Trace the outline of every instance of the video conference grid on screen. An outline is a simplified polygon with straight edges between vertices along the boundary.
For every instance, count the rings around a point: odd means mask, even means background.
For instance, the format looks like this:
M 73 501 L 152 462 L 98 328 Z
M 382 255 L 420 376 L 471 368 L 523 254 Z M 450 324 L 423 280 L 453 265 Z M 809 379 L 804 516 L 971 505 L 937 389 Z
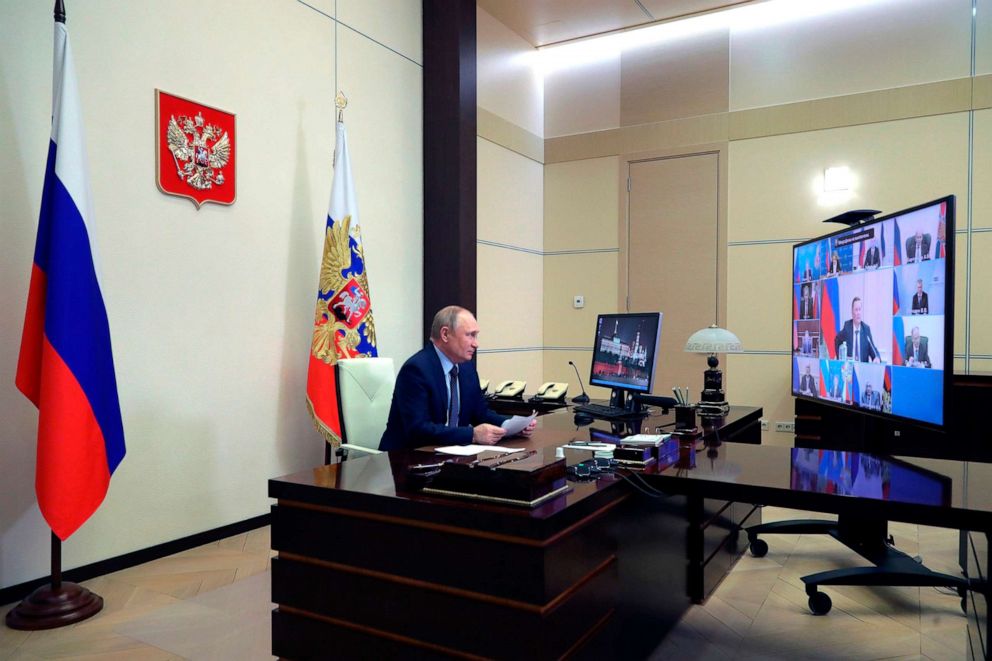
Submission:
M 792 338 L 793 344 L 793 394 L 838 403 L 857 409 L 883 413 L 938 425 L 943 424 L 945 351 L 945 307 L 948 303 L 948 238 L 953 236 L 953 196 L 817 240 L 794 246 Z
M 655 358 L 661 327 L 662 313 L 657 313 L 599 315 L 597 322 L 597 328 L 594 342 L 590 381 L 592 385 L 629 390 L 645 393 L 651 391 Z

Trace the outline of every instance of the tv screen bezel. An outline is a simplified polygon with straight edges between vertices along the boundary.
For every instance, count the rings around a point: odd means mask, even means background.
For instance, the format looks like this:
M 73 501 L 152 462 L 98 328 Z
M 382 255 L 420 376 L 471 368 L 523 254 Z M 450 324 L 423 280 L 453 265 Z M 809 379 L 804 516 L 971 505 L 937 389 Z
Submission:
M 870 410 L 856 406 L 817 397 L 810 397 L 792 391 L 794 376 L 791 372 L 797 362 L 790 361 L 789 393 L 794 397 L 839 409 L 886 420 L 903 422 L 928 429 L 945 430 L 949 425 L 950 400 L 954 371 L 954 326 L 955 266 L 956 262 L 955 241 L 947 239 L 956 235 L 956 196 L 951 194 L 888 214 L 857 225 L 851 225 L 792 245 L 789 306 L 790 332 L 790 356 L 795 357 L 796 350 L 792 342 L 792 326 L 797 321 L 794 317 L 794 295 L 797 251 L 801 248 L 861 228 L 870 227 L 930 207 L 946 203 L 945 224 L 945 252 L 944 351 L 943 388 L 941 422 L 936 423 L 890 413 Z
M 593 347 L 590 365 L 589 384 L 593 386 L 643 394 L 652 393 L 656 378 L 658 354 L 662 329 L 663 314 L 659 312 L 628 312 L 626 313 L 604 313 L 598 314 L 594 334 Z M 620 318 L 647 317 L 654 316 L 656 320 L 656 330 L 654 344 L 651 359 L 649 382 L 646 388 L 641 388 L 627 384 L 606 383 L 598 380 L 594 373 L 595 359 L 597 351 L 596 342 L 603 318 Z

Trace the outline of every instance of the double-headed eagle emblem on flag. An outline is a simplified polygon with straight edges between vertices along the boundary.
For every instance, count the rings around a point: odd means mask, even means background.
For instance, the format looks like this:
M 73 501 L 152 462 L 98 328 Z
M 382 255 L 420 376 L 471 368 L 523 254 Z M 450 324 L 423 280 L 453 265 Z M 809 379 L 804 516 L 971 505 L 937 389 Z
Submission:
M 312 345 L 312 353 L 316 358 L 329 365 L 334 365 L 339 358 L 366 357 L 372 356 L 376 343 L 374 320 L 371 313 L 371 307 L 363 247 L 359 238 L 352 237 L 351 218 L 349 214 L 342 222 L 330 224 L 326 227 L 323 255 L 319 280 L 319 294 L 316 305 Z M 357 225 L 354 231 L 358 233 Z

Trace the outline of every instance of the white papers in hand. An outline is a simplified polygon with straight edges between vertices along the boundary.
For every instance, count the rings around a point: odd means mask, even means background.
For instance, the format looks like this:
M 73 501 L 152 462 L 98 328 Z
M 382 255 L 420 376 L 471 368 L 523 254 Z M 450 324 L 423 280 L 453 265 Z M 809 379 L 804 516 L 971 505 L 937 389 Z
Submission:
M 442 454 L 446 454 L 460 456 L 473 456 L 485 451 L 489 451 L 504 454 L 522 451 L 524 448 L 514 448 L 471 444 L 469 445 L 459 445 L 440 447 L 435 448 L 435 452 Z
M 509 437 L 518 434 L 526 428 L 536 417 L 537 413 L 533 412 L 530 416 L 523 416 L 515 415 L 503 422 L 501 426 L 506 432 L 505 436 Z

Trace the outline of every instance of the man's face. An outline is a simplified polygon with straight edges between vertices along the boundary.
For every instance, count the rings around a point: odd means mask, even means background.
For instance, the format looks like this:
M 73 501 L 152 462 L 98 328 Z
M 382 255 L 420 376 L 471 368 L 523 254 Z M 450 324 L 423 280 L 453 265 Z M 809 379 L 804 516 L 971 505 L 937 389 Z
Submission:
M 922 233 L 918 230 L 915 234 L 915 238 L 918 243 L 922 241 Z
M 912 332 L 912 341 L 913 345 L 918 347 L 920 343 L 920 332 L 918 328 L 914 328 Z
M 806 366 L 805 371 L 807 376 L 811 375 L 810 374 L 810 367 L 808 366 Z
M 918 294 L 922 294 L 923 288 L 922 283 L 917 282 L 917 288 L 916 286 L 917 292 Z
M 862 316 L 862 301 L 858 300 L 853 302 L 852 307 L 852 318 L 855 325 L 858 326 L 861 324 Z
M 866 391 L 865 389 L 866 396 L 870 396 L 872 393 L 872 388 L 870 384 L 866 386 Z
M 442 327 L 440 343 L 440 347 L 447 357 L 457 364 L 467 362 L 471 360 L 478 347 L 479 326 L 474 316 L 467 312 L 461 312 L 458 317 L 455 328 Z

